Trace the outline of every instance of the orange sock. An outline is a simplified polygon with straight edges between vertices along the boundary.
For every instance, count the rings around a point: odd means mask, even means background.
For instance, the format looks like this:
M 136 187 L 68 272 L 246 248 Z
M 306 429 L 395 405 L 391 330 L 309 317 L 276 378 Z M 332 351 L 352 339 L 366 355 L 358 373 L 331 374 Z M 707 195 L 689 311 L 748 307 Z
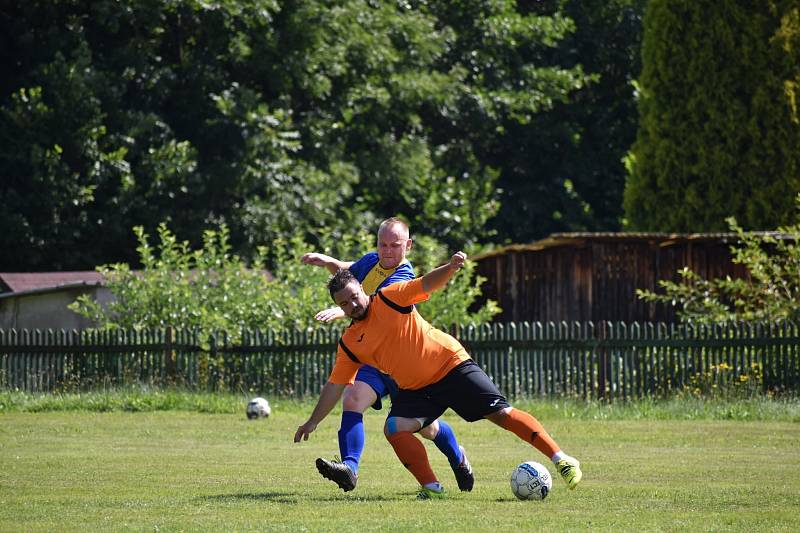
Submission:
M 549 435 L 535 417 L 526 412 L 513 408 L 503 420 L 500 426 L 512 432 L 526 442 L 530 443 L 538 450 L 544 454 L 551 460 L 553 455 L 561 449 Z
M 411 432 L 399 432 L 387 437 L 397 456 L 403 464 L 412 474 L 422 486 L 438 481 L 430 465 L 424 445 Z

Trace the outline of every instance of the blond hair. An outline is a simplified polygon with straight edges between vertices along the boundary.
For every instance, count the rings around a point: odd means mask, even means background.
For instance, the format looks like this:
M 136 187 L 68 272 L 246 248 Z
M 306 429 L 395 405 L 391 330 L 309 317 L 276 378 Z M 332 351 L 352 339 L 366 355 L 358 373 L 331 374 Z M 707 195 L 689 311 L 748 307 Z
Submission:
M 393 226 L 398 225 L 404 230 L 406 234 L 410 236 L 410 232 L 409 227 L 407 223 L 401 219 L 397 217 L 391 217 L 382 221 L 378 229 L 378 233 L 385 229 Z

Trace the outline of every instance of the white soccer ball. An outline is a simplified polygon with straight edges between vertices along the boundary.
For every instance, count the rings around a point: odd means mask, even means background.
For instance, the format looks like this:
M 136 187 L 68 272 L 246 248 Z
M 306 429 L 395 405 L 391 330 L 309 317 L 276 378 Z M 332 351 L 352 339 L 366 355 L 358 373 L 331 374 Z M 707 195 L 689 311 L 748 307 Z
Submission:
M 267 400 L 261 397 L 256 397 L 247 404 L 246 413 L 248 419 L 256 419 L 269 417 L 271 413 L 271 408 Z
M 510 484 L 512 491 L 517 498 L 521 500 L 542 500 L 546 498 L 552 487 L 552 478 L 548 469 L 538 462 L 528 461 L 522 463 L 515 468 L 511 475 Z

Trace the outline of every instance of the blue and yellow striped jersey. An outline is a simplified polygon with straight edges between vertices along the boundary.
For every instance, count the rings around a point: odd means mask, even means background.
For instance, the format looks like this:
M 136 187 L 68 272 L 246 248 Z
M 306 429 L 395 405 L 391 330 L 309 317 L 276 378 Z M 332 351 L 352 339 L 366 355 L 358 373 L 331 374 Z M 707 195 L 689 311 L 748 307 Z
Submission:
M 407 259 L 402 263 L 393 269 L 385 269 L 380 266 L 378 252 L 372 252 L 365 255 L 349 267 L 350 272 L 360 281 L 364 290 L 368 294 L 374 294 L 378 289 L 400 281 L 407 281 L 415 278 L 415 273 L 412 265 Z

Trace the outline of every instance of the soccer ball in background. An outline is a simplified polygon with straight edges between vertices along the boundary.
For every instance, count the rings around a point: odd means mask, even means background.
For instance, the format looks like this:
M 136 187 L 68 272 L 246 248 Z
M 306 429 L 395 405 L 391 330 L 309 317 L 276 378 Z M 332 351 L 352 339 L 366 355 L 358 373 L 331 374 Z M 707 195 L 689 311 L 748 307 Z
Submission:
M 261 397 L 256 397 L 247 404 L 246 413 L 248 419 L 256 419 L 269 417 L 271 413 L 271 409 L 267 400 Z
M 510 484 L 512 491 L 517 498 L 521 500 L 542 500 L 546 498 L 552 487 L 552 478 L 547 468 L 536 462 L 528 461 L 522 463 L 515 468 L 511 475 Z

